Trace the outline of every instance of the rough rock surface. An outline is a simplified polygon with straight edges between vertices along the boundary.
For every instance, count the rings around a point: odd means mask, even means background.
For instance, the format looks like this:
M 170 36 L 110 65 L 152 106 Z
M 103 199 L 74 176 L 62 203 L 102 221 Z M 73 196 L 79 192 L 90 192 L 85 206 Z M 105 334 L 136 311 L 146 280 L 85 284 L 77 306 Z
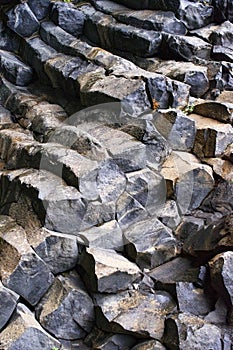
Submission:
M 166 350 L 228 350 L 232 349 L 233 295 L 232 253 L 233 249 L 233 127 L 233 0 L 117 0 L 63 1 L 41 0 L 15 1 L 1 0 L 0 12 L 0 350 L 92 350 Z

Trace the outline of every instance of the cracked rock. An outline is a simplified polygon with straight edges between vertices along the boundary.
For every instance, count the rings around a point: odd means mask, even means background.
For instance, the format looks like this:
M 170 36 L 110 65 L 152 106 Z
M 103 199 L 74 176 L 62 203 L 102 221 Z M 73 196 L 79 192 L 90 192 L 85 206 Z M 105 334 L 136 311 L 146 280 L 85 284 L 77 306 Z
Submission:
M 84 251 L 83 251 L 80 257 L 79 263 L 85 283 L 90 291 L 94 292 L 107 293 L 115 293 L 126 289 L 140 276 L 139 272 L 140 272 L 139 268 L 133 263 L 129 261 L 124 257 L 118 254 L 114 250 L 109 250 L 92 248 L 88 248 Z
M 90 331 L 93 326 L 94 318 L 94 306 L 92 300 L 85 290 L 81 280 L 77 273 L 73 272 L 69 273 L 66 273 L 57 277 L 51 287 L 36 307 L 36 314 L 42 326 L 49 332 L 58 338 L 69 340 L 84 338 L 86 334 Z

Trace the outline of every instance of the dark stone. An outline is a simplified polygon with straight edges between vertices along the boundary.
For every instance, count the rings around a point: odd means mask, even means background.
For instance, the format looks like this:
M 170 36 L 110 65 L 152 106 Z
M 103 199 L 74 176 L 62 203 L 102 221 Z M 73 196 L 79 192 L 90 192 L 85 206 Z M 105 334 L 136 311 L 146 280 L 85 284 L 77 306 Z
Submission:
M 150 271 L 149 275 L 155 282 L 156 288 L 160 288 L 165 290 L 170 291 L 176 296 L 176 284 L 179 282 L 184 282 L 193 283 L 198 281 L 199 272 L 199 268 L 193 266 L 191 261 L 189 259 L 178 257 L 174 259 L 159 266 L 155 268 Z
M 39 257 L 47 264 L 51 271 L 55 274 L 70 270 L 76 266 L 78 260 L 79 254 L 77 242 L 77 237 L 69 235 L 64 235 L 44 229 L 34 233 L 33 235 L 29 235 L 28 240 L 30 244 L 33 248 Z
M 167 319 L 166 324 L 166 330 L 164 336 L 164 344 L 170 349 L 178 350 L 179 349 L 206 349 L 222 350 L 222 335 L 221 328 L 206 322 L 201 318 L 186 313 L 182 313 L 177 316 L 173 317 Z
M 85 16 L 81 10 L 75 8 L 75 7 L 68 3 L 59 2 L 55 2 L 52 7 L 51 18 L 53 22 L 69 33 L 76 37 L 82 34 L 83 32 Z
M 230 49 L 232 49 L 233 41 L 233 23 L 226 21 L 215 30 L 212 32 L 209 38 L 210 42 L 214 45 L 226 47 Z
M 167 261 L 176 256 L 178 252 L 176 239 L 174 237 L 171 230 L 161 223 L 158 219 L 154 218 L 155 219 L 149 218 L 149 219 L 133 223 L 123 232 L 125 240 L 126 247 L 125 248 L 128 256 L 139 265 L 141 269 L 146 268 L 150 269 L 165 263 Z
M 96 8 L 101 11 L 111 15 L 115 18 L 120 22 L 130 25 L 148 30 L 160 31 L 175 34 L 179 34 L 181 35 L 186 34 L 187 30 L 183 22 L 178 20 L 175 15 L 175 14 L 171 12 L 146 10 L 142 11 L 130 11 L 125 7 L 117 4 L 111 1 L 98 0 L 95 4 Z
M 194 61 L 197 57 L 202 59 L 209 60 L 211 52 L 211 45 L 200 39 L 195 37 L 181 36 L 174 35 L 168 34 L 164 34 L 164 39 L 162 47 L 162 55 L 164 58 L 185 61 Z
M 58 55 L 57 51 L 56 51 L 52 48 L 44 43 L 40 38 L 31 38 L 33 39 L 24 40 L 24 42 L 20 45 L 19 50 L 19 52 L 25 62 L 31 66 L 32 66 L 36 73 L 37 73 L 37 77 L 43 81 L 43 83 L 49 83 L 49 79 L 45 71 L 44 66 L 47 60 L 51 59 Z
M 209 4 L 202 4 L 201 2 L 193 3 L 181 0 L 181 5 L 177 12 L 178 12 L 178 16 L 180 20 L 184 22 L 188 30 L 191 30 L 204 27 L 213 21 L 213 7 L 208 5 Z
M 184 151 L 188 151 L 192 149 L 194 145 L 195 138 L 196 132 L 195 122 L 186 115 L 181 111 L 172 109 L 162 111 L 155 116 L 154 124 L 156 128 L 168 142 L 174 151 L 175 150 Z
M 233 275 L 232 271 L 233 255 L 233 251 L 226 251 L 226 252 L 219 254 L 212 259 L 209 263 L 211 279 L 211 284 L 214 289 L 218 294 L 218 295 L 222 297 L 228 307 L 227 320 L 230 325 L 233 325 Z
M 100 12 L 97 12 L 93 15 L 88 17 L 85 24 L 84 30 L 84 34 L 92 41 L 96 44 L 100 46 L 111 50 L 116 49 L 123 51 L 128 51 L 143 57 L 149 57 L 157 53 L 159 49 L 162 39 L 162 35 L 158 32 L 149 31 L 136 28 L 129 25 L 121 24 L 117 23 L 112 17 L 108 15 L 104 15 Z M 95 35 L 92 34 L 94 30 Z M 103 23 L 103 18 L 105 20 Z
M 51 4 L 49 0 L 28 0 L 27 2 L 32 11 L 35 15 L 39 21 L 41 20 L 49 14 L 50 7 L 50 3 Z
M 214 8 L 214 19 L 217 23 L 221 23 L 225 21 L 226 20 L 233 22 L 233 4 L 231 0 L 213 0 L 212 3 L 212 4 Z
M 18 5 L 14 8 L 8 11 L 7 14 L 8 19 L 7 23 L 9 27 L 10 28 L 15 32 L 21 36 L 25 37 L 29 37 L 30 36 L 34 33 L 39 30 L 40 25 L 37 19 L 26 2 Z
M 221 219 L 220 219 L 213 224 L 207 227 L 200 230 L 196 233 L 192 234 L 186 239 L 184 243 L 183 248 L 184 253 L 188 254 L 197 259 L 195 260 L 200 264 L 207 261 L 214 256 L 220 251 L 228 250 L 232 249 L 233 245 L 233 232 L 232 227 L 233 215 L 229 215 Z
M 97 307 L 97 311 L 96 315 L 97 319 L 97 324 L 100 328 L 110 332 L 129 334 L 137 336 L 150 337 L 160 340 L 162 338 L 164 330 L 164 323 L 166 315 L 175 311 L 176 309 L 176 305 L 170 295 L 166 292 L 162 291 L 158 291 L 153 294 L 147 294 L 132 290 L 110 295 L 99 294 L 95 295 Z
M 59 276 L 54 281 L 52 286 L 40 301 L 36 308 L 36 314 L 42 326 L 48 331 L 58 338 L 73 340 L 83 338 L 92 329 L 95 317 L 94 312 L 94 306 L 92 300 L 86 291 L 84 286 L 79 276 L 76 272 L 70 272 Z
M 213 46 L 212 54 L 212 58 L 216 60 L 221 61 L 233 62 L 233 50 L 230 48 L 214 45 L 216 46 Z
M 149 95 L 152 101 L 152 106 L 154 101 L 159 104 L 159 108 L 164 109 L 171 107 L 176 107 L 182 103 L 188 100 L 190 88 L 189 86 L 185 84 L 165 77 L 165 76 L 157 74 L 155 77 L 150 77 L 146 78 Z
M 1 72 L 5 77 L 7 79 L 11 82 L 17 85 L 21 86 L 25 86 L 29 84 L 32 80 L 33 78 L 33 72 L 31 68 L 23 62 L 17 58 L 14 54 L 1 50 L 0 51 L 0 66 Z
M 193 315 L 200 316 L 204 316 L 208 314 L 211 310 L 211 301 L 205 293 L 203 289 L 194 286 L 193 283 L 183 282 L 178 282 L 176 285 L 176 291 L 179 311 L 185 313 L 189 313 Z
M 228 103 L 224 103 L 213 101 L 204 101 L 204 102 L 196 104 L 193 111 L 194 113 L 198 114 L 207 118 L 212 117 L 210 118 L 218 120 L 221 122 L 230 123 L 233 121 L 232 110 L 233 104 Z
M 1 282 L 0 283 L 0 332 L 9 320 L 17 305 L 17 300 L 18 302 L 19 297 L 16 293 L 9 289 L 3 286 Z
M 116 293 L 120 291 L 128 289 L 132 284 L 140 275 L 139 273 L 140 271 L 136 264 L 129 261 L 124 257 L 113 250 L 109 250 L 96 248 L 87 248 L 81 255 L 79 260 L 78 265 L 81 269 L 83 279 L 89 291 L 93 292 L 106 293 Z
M 45 350 L 58 349 L 61 345 L 59 341 L 54 338 L 42 328 L 35 318 L 34 314 L 23 304 L 19 304 L 9 323 L 5 329 L 1 332 L 0 337 L 0 342 L 1 346 L 5 349 L 19 350 L 24 349 L 30 350 L 41 349 Z

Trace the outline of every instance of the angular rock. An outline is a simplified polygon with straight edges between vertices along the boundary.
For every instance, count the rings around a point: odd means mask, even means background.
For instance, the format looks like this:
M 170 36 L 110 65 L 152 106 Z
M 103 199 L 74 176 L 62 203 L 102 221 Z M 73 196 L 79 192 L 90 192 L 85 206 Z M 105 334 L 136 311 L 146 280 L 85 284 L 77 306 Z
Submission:
M 195 287 L 192 283 L 184 282 L 178 282 L 176 285 L 176 291 L 178 303 L 178 305 L 180 312 L 186 313 L 198 316 L 204 316 L 208 314 L 211 310 L 211 301 L 205 293 L 203 289 Z
M 159 219 L 163 224 L 172 229 L 175 229 L 179 224 L 181 219 L 179 214 L 177 206 L 175 201 L 171 200 L 170 200 L 166 202 L 159 216 Z
M 105 172 L 111 173 L 115 169 L 118 173 L 119 178 L 121 183 L 120 187 L 124 188 L 123 187 L 124 180 L 121 173 L 114 164 L 114 162 L 117 164 L 121 171 L 126 172 L 135 171 L 144 168 L 146 164 L 146 147 L 143 143 L 138 141 L 133 137 L 124 132 L 117 130 L 105 125 L 101 125 L 98 121 L 98 123 L 84 123 L 79 126 L 80 129 L 89 133 L 93 137 L 99 141 L 107 150 L 113 159 L 115 161 L 109 163 L 107 162 L 102 164 L 107 169 L 103 170 L 103 176 Z M 99 178 L 101 181 L 101 172 Z
M 58 52 L 62 52 L 67 55 L 78 56 L 83 57 L 87 57 L 87 55 L 93 47 L 84 41 L 77 39 L 72 35 L 63 30 L 61 27 L 57 26 L 52 22 L 45 21 L 41 23 L 40 31 L 40 35 L 43 41 L 53 48 L 57 50 Z
M 148 217 L 149 213 L 141 204 L 139 201 L 138 201 L 131 195 L 126 192 L 124 192 L 120 197 L 117 202 L 116 205 L 116 217 L 119 224 L 122 230 L 128 229 L 127 228 L 131 225 L 139 220 L 142 220 Z
M 221 156 L 225 151 L 227 147 L 232 141 L 233 133 L 233 127 L 229 124 L 225 124 L 211 118 L 207 118 L 196 114 L 190 114 L 189 118 L 195 121 L 197 131 L 196 132 L 196 136 L 193 151 L 199 158 L 205 158 Z
M 193 283 L 198 281 L 199 272 L 199 268 L 193 266 L 191 261 L 188 258 L 178 257 L 161 265 L 155 268 L 150 271 L 149 276 L 155 281 L 158 288 L 164 289 L 165 287 L 166 291 L 169 287 L 176 287 L 176 283 L 180 282 L 191 282 Z
M 78 260 L 79 254 L 76 237 L 69 235 L 65 235 L 50 231 L 43 228 L 42 230 L 38 231 L 33 234 L 28 234 L 27 237 L 29 243 L 35 251 L 38 256 L 46 263 L 51 271 L 55 274 L 70 270 L 76 266 Z
M 124 78 L 126 77 L 105 76 L 98 74 L 87 74 L 84 76 L 79 78 L 80 90 L 80 96 L 81 102 L 83 106 L 92 106 L 103 103 L 121 101 L 126 113 L 132 115 L 136 116 L 140 114 L 151 106 L 147 95 L 145 83 L 141 80 L 129 79 Z
M 233 323 L 233 275 L 232 271 L 233 255 L 233 251 L 229 251 L 217 255 L 209 262 L 211 279 L 211 284 L 214 289 L 218 294 L 220 296 L 224 299 L 228 308 L 227 321 L 231 326 Z
M 78 78 L 82 76 L 91 71 L 94 76 L 94 73 L 101 75 L 105 72 L 103 69 L 79 57 L 73 57 L 62 55 L 57 56 L 57 57 L 47 60 L 44 67 L 45 71 L 49 78 L 53 87 L 56 88 L 62 88 L 64 92 L 69 98 L 73 97 L 75 98 L 79 97 L 80 89 L 80 84 Z
M 157 54 L 162 41 L 162 37 L 161 33 L 153 31 L 142 30 L 132 26 L 116 22 L 116 21 L 112 16 L 106 15 L 97 11 L 93 14 L 89 15 L 85 23 L 84 30 L 85 36 L 97 45 L 102 47 L 106 49 L 117 49 L 123 51 L 128 51 L 138 55 L 142 57 L 149 57 Z
M 110 202 L 104 203 L 100 200 L 95 200 L 97 201 L 89 201 L 86 206 L 86 211 L 82 219 L 81 226 L 77 227 L 75 231 L 73 233 L 78 236 L 80 231 L 86 230 L 95 226 L 99 227 L 105 223 L 112 221 L 116 219 L 116 203 L 114 202 Z M 87 243 L 86 239 L 84 237 L 84 241 Z
M 0 51 L 0 68 L 2 73 L 6 79 L 15 84 L 21 86 L 26 86 L 32 81 L 33 77 L 33 72 L 31 68 L 23 62 L 17 58 L 14 54 L 1 50 Z
M 221 329 L 214 325 L 204 322 L 201 318 L 184 313 L 180 313 L 177 317 L 168 318 L 166 325 L 166 331 L 164 337 L 164 343 L 168 348 L 179 349 L 200 349 L 206 350 L 210 349 L 217 350 L 222 350 L 222 339 Z
M 0 271 L 2 282 L 4 286 L 11 289 L 28 301 L 31 305 L 35 305 L 46 292 L 52 283 L 53 281 L 53 276 L 48 267 L 31 248 L 27 240 L 25 231 L 11 219 L 5 216 L 1 216 L 0 228 L 1 232 L 1 255 L 0 253 L 1 266 Z
M 57 51 L 52 48 L 44 43 L 39 37 L 34 37 L 36 38 L 31 38 L 26 40 L 21 44 L 19 48 L 19 52 L 24 61 L 31 66 L 32 66 L 36 73 L 39 78 L 39 79 L 43 80 L 44 83 L 49 83 L 49 80 L 47 75 L 45 72 L 44 65 L 46 61 L 57 56 L 58 55 Z
M 150 214 L 157 215 L 162 208 L 166 200 L 166 186 L 164 178 L 160 175 L 154 171 L 150 170 L 149 167 L 141 170 L 129 173 L 126 174 L 127 182 L 126 191 L 131 196 L 143 206 Z
M 199 263 L 203 261 L 207 261 L 215 255 L 220 251 L 224 251 L 232 249 L 233 243 L 233 237 L 232 222 L 233 218 L 232 214 L 221 218 L 213 224 L 208 226 L 202 229 L 190 236 L 186 239 L 183 246 L 183 250 L 185 253 L 197 258 Z
M 0 330 L 2 330 L 9 320 L 17 305 L 17 302 L 20 296 L 11 290 L 3 286 L 1 282 L 0 283 Z
M 125 248 L 128 256 L 139 265 L 141 269 L 146 268 L 150 269 L 160 265 L 173 258 L 178 254 L 178 248 L 176 240 L 172 234 L 172 231 L 161 223 L 158 219 L 154 218 L 149 218 L 149 219 L 137 222 L 131 225 L 124 231 L 124 235 L 126 247 Z
M 198 218 L 191 216 L 184 216 L 182 219 L 182 220 L 175 233 L 179 240 L 180 239 L 182 241 L 186 239 L 189 235 L 196 233 L 201 229 L 204 228 L 204 220 L 200 218 Z
M 195 64 L 191 62 L 179 62 L 171 60 L 160 60 L 157 58 L 152 58 L 142 61 L 138 60 L 138 64 L 143 68 L 148 70 L 152 72 L 163 74 L 171 78 L 185 83 L 191 86 L 190 93 L 192 96 L 199 97 L 203 96 L 207 92 L 209 88 L 208 67 Z
M 214 12 L 214 18 L 216 22 L 221 23 L 225 21 L 226 20 L 233 22 L 233 5 L 231 1 L 229 0 L 213 0 Z
M 109 250 L 97 248 L 87 248 L 81 255 L 78 263 L 82 273 L 83 279 L 89 291 L 93 292 L 106 293 L 116 293 L 120 291 L 128 289 L 136 279 L 140 277 L 140 271 L 138 267 L 133 263 L 129 261 L 121 255 L 112 250 Z
M 84 23 L 85 17 L 82 11 L 76 8 L 70 4 L 68 3 L 59 2 L 55 2 L 52 7 L 51 18 L 54 23 L 59 26 L 67 32 L 71 34 L 76 37 L 82 34 L 83 33 Z
M 126 182 L 127 180 L 124 174 L 120 168 L 117 164 L 118 160 L 114 161 L 115 160 L 106 160 L 100 164 L 96 180 L 96 184 L 97 188 L 100 198 L 103 203 L 112 202 L 110 201 L 116 202 L 125 190 L 126 186 Z
M 232 179 L 233 170 L 233 166 L 231 162 L 230 161 L 217 158 L 209 158 L 204 161 L 209 165 L 212 166 L 214 173 L 216 174 L 226 181 L 231 181 Z
M 222 24 L 216 29 L 211 33 L 209 38 L 210 42 L 214 45 L 226 47 L 230 49 L 232 49 L 233 36 L 232 31 L 233 33 L 233 23 L 227 21 Z
M 92 160 L 101 161 L 109 157 L 107 151 L 99 141 L 88 133 L 74 126 L 70 125 L 64 125 L 55 129 L 49 136 L 48 142 L 58 143 L 72 149 L 76 151 L 80 154 Z
M 95 4 L 95 6 L 98 10 L 111 15 L 115 18 L 120 22 L 137 27 L 142 28 L 149 30 L 159 31 L 164 32 L 176 34 L 186 34 L 187 30 L 183 22 L 178 20 L 175 16 L 173 12 L 153 11 L 149 10 L 139 11 L 131 11 L 126 7 L 121 5 L 117 5 L 115 2 L 109 1 L 98 0 Z
M 159 340 L 162 338 L 164 330 L 164 322 L 166 315 L 175 311 L 176 310 L 176 306 L 170 295 L 163 291 L 158 291 L 153 294 L 143 294 L 138 291 L 132 291 L 121 292 L 115 295 L 110 295 L 106 296 L 101 294 L 95 295 L 97 306 L 97 311 L 96 315 L 97 319 L 97 324 L 101 328 L 107 331 L 112 331 L 120 333 L 131 334 L 136 336 L 151 337 Z
M 178 17 L 186 26 L 188 30 L 190 30 L 204 27 L 213 21 L 213 10 L 214 10 L 213 6 L 209 6 L 208 3 L 203 4 L 200 2 L 190 2 L 180 0 L 180 6 L 177 12 L 178 12 Z
M 8 326 L 1 332 L 0 337 L 0 343 L 4 349 L 9 349 L 16 350 L 20 349 L 35 350 L 35 348 L 40 349 L 49 350 L 57 348 L 60 348 L 60 342 L 54 338 L 48 333 L 44 330 L 36 320 L 32 312 L 23 304 L 19 304 L 16 311 L 13 316 Z
M 189 212 L 189 211 L 199 207 L 202 202 L 214 187 L 214 181 L 212 173 L 212 170 L 209 166 L 201 164 L 198 162 L 197 158 L 188 153 L 184 152 L 173 152 L 169 158 L 164 162 L 162 169 L 162 173 L 167 183 L 167 196 L 170 197 L 175 196 L 177 204 L 179 209 L 183 214 Z
M 225 302 L 221 296 L 217 301 L 215 305 L 215 309 L 212 311 L 204 318 L 206 322 L 207 322 L 218 325 L 220 324 L 224 325 L 226 324 L 227 314 L 227 306 Z
M 50 8 L 50 4 L 51 4 L 49 0 L 28 0 L 28 2 L 27 2 L 32 11 L 35 15 L 36 17 L 39 21 L 41 20 L 49 14 Z
M 112 249 L 119 251 L 122 251 L 124 246 L 123 235 L 122 231 L 117 221 L 113 220 L 100 225 L 92 227 L 81 232 L 77 234 L 78 242 L 82 242 L 86 245 L 91 248 Z
M 212 54 L 212 58 L 215 60 L 222 61 L 233 62 L 233 50 L 231 48 L 227 48 L 222 46 L 214 45 L 216 46 L 213 46 Z
M 213 101 L 204 101 L 206 102 L 199 103 L 194 106 L 193 112 L 202 116 L 209 118 L 215 119 L 221 122 L 229 123 L 233 123 L 233 114 L 232 110 L 233 104 L 231 103 L 224 103 Z
M 158 107 L 162 109 L 171 108 L 169 107 L 175 108 L 185 104 L 185 101 L 188 101 L 190 89 L 189 85 L 167 78 L 163 75 L 154 73 L 153 75 L 149 74 L 150 75 L 146 78 L 149 95 L 152 101 L 152 109 L 156 109 Z M 157 107 L 155 107 L 157 104 L 158 103 Z
M 9 10 L 6 14 L 8 19 L 7 23 L 8 27 L 21 36 L 26 37 L 28 37 L 35 33 L 39 28 L 39 22 L 27 3 L 22 3 Z M 27 25 L 24 24 L 27 23 Z
M 4 107 L 0 105 L 0 125 L 8 124 L 12 124 L 12 119 L 10 111 L 5 108 Z
M 51 287 L 36 307 L 36 314 L 41 324 L 48 332 L 53 334 L 55 337 L 70 340 L 84 338 L 87 333 L 89 333 L 93 325 L 95 317 L 94 312 L 94 306 L 92 300 L 86 291 L 78 274 L 74 272 L 70 272 L 57 277 Z
M 232 182 L 221 180 L 219 180 L 219 181 L 214 189 L 203 202 L 200 208 L 202 210 L 207 213 L 211 213 L 216 212 L 220 215 L 220 218 L 227 215 L 231 214 L 233 207 L 232 202 L 233 204 L 233 186 Z
M 67 186 L 61 178 L 44 170 L 26 169 L 22 169 L 9 172 L 5 172 L 1 174 L 1 189 L 3 185 L 5 197 L 1 198 L 2 204 L 2 213 L 12 212 L 14 207 L 14 214 L 17 218 L 30 216 L 29 213 L 34 215 L 47 228 L 53 231 L 55 231 L 74 234 L 78 232 L 82 224 L 83 219 L 87 209 L 87 205 L 80 193 L 73 187 Z M 20 205 L 20 200 L 31 203 L 27 209 L 25 206 Z
M 157 130 L 161 133 L 163 137 L 165 137 L 170 144 L 173 150 L 186 151 L 193 149 L 194 144 L 196 131 L 195 122 L 186 115 L 181 111 L 177 110 L 166 110 L 159 113 L 155 118 L 154 124 Z
M 163 58 L 179 60 L 188 61 L 194 61 L 197 57 L 201 59 L 209 60 L 211 52 L 211 45 L 200 39 L 195 37 L 181 36 L 174 35 L 168 34 L 164 34 L 164 40 L 163 44 L 162 51 Z

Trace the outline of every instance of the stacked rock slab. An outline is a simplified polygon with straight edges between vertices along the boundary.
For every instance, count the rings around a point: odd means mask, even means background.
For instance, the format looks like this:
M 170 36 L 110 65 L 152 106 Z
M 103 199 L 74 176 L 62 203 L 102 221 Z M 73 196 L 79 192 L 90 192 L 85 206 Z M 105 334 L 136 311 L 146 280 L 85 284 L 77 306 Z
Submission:
M 129 350 L 175 349 L 230 350 L 233 345 L 233 275 L 232 271 L 233 231 L 233 94 L 233 8 L 231 0 L 194 1 L 180 0 L 125 0 L 55 1 L 45 0 L 11 1 L 3 0 L 0 9 L 0 350 L 72 350 L 76 349 Z

